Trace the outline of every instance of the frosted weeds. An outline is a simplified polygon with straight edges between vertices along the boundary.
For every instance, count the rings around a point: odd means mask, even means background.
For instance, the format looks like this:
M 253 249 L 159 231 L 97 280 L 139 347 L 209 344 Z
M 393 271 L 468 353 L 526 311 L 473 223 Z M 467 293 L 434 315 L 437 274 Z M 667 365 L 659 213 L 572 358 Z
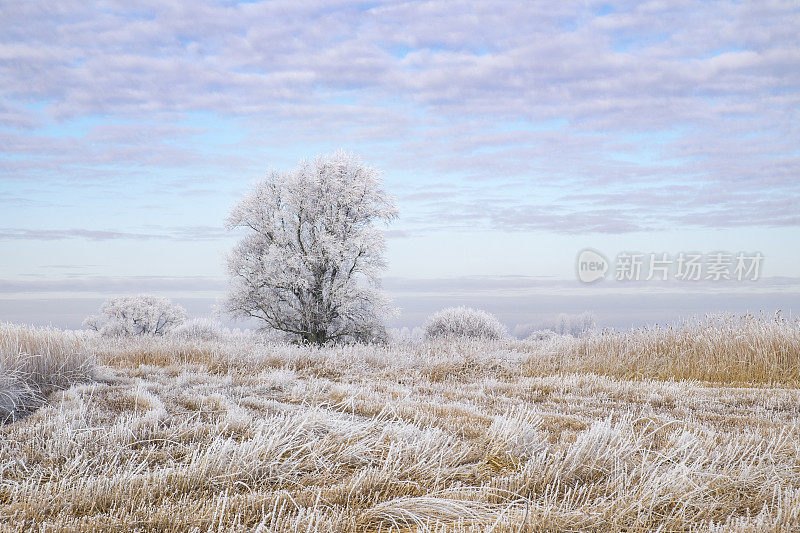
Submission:
M 261 344 L 246 336 L 223 341 L 185 342 L 175 338 L 118 340 L 6 328 L 4 346 L 49 346 L 51 354 L 96 353 L 97 380 L 52 393 L 32 416 L 0 427 L 0 515 L 7 530 L 28 531 L 33 523 L 74 530 L 112 529 L 264 531 L 561 531 L 565 530 L 636 531 L 788 531 L 800 529 L 800 392 L 793 385 L 746 387 L 692 380 L 666 381 L 641 376 L 635 380 L 618 376 L 618 355 L 592 359 L 594 373 L 581 368 L 579 360 L 552 357 L 550 374 L 543 372 L 542 342 L 518 341 L 452 340 L 384 346 L 347 346 L 318 349 L 279 344 Z M 768 327 L 761 331 L 791 348 L 794 332 Z M 572 351 L 574 339 L 556 349 Z M 640 332 L 630 337 L 647 346 Z M 612 347 L 621 339 L 603 338 Z M 640 350 L 639 360 L 654 357 Z

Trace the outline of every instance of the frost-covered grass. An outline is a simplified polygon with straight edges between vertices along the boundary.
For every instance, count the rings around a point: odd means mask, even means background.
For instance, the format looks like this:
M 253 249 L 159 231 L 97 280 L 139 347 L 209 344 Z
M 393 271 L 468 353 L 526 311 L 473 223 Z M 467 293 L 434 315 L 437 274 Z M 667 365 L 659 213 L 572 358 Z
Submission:
M 692 320 L 677 326 L 643 328 L 620 332 L 589 332 L 578 338 L 558 337 L 549 343 L 538 343 L 526 367 L 526 374 L 535 375 L 557 371 L 580 372 L 598 372 L 621 377 L 647 377 L 661 379 L 683 379 L 732 383 L 778 383 L 800 385 L 800 323 L 797 318 L 790 320 L 777 314 L 773 316 L 752 316 L 714 315 Z
M 683 336 L 656 330 L 649 338 L 644 330 L 585 339 L 555 338 L 544 341 L 454 339 L 386 346 L 305 347 L 282 344 L 261 344 L 242 336 L 216 341 L 188 341 L 173 337 L 114 339 L 65 335 L 65 345 L 75 342 L 98 356 L 98 379 L 50 395 L 49 402 L 29 417 L 0 427 L 0 524 L 19 532 L 48 527 L 54 530 L 273 531 L 612 531 L 788 531 L 800 529 L 800 389 L 782 365 L 770 366 L 776 351 L 798 368 L 797 324 L 743 318 L 750 341 L 728 339 L 730 322 L 693 324 Z M 687 361 L 672 364 L 677 381 L 661 380 L 664 366 L 653 365 L 663 341 L 694 338 L 696 342 L 662 354 L 727 354 L 718 361 L 764 360 L 750 382 L 738 370 L 729 384 L 725 373 L 713 373 L 714 383 L 681 378 L 693 368 Z M 575 354 L 588 345 L 604 351 L 585 363 Z M 636 348 L 642 351 L 636 373 L 628 370 Z
M 52 391 L 67 388 L 75 383 L 91 379 L 94 364 L 93 359 L 84 345 L 80 334 L 68 333 L 53 328 L 28 328 L 11 324 L 0 323 L 0 424 L 19 419 L 40 406 Z

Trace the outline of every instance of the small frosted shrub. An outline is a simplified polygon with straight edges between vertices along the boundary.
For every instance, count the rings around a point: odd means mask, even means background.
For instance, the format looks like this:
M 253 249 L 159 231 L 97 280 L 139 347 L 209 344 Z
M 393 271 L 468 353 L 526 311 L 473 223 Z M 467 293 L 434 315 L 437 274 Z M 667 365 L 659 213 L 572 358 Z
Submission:
M 220 323 L 212 319 L 204 318 L 195 318 L 186 321 L 176 326 L 169 334 L 182 340 L 193 341 L 217 341 L 224 337 L 225 333 Z
M 162 336 L 186 320 L 186 310 L 181 306 L 173 303 L 166 298 L 149 295 L 130 296 L 111 298 L 101 305 L 99 314 L 90 316 L 85 319 L 83 324 L 105 336 L 123 336 L 146 335 Z
M 499 339 L 507 336 L 507 329 L 495 316 L 485 311 L 464 307 L 450 307 L 435 313 L 428 318 L 424 327 L 426 338 L 451 337 L 483 338 L 488 339 Z

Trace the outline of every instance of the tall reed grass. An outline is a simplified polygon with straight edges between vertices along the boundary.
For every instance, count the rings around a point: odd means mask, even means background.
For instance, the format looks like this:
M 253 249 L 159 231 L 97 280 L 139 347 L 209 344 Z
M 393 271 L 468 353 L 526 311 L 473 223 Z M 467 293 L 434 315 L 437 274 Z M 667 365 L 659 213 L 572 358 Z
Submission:
M 52 328 L 33 328 L 5 323 L 0 323 L 0 423 L 17 420 L 39 407 L 52 391 L 67 388 L 73 384 L 90 379 L 94 368 L 94 361 L 87 348 L 82 334 L 66 332 Z
M 533 354 L 525 365 L 526 375 L 542 375 L 554 372 L 591 372 L 626 378 L 648 378 L 678 380 L 696 380 L 730 384 L 800 384 L 800 320 L 788 319 L 777 313 L 772 316 L 751 314 L 738 316 L 729 314 L 708 315 L 686 321 L 676 326 L 644 327 L 621 332 L 610 331 L 592 332 L 578 338 L 564 337 L 533 344 Z

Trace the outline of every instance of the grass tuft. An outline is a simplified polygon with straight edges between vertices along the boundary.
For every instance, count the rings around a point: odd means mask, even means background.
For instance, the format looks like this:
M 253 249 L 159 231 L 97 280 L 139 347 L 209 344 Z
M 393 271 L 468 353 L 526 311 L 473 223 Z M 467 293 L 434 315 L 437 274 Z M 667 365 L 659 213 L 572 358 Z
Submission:
M 80 334 L 72 334 L 51 328 L 30 328 L 4 323 L 0 327 L 0 423 L 18 420 L 41 406 L 52 391 L 68 388 L 73 384 L 91 379 L 94 366 L 93 358 L 89 353 Z

